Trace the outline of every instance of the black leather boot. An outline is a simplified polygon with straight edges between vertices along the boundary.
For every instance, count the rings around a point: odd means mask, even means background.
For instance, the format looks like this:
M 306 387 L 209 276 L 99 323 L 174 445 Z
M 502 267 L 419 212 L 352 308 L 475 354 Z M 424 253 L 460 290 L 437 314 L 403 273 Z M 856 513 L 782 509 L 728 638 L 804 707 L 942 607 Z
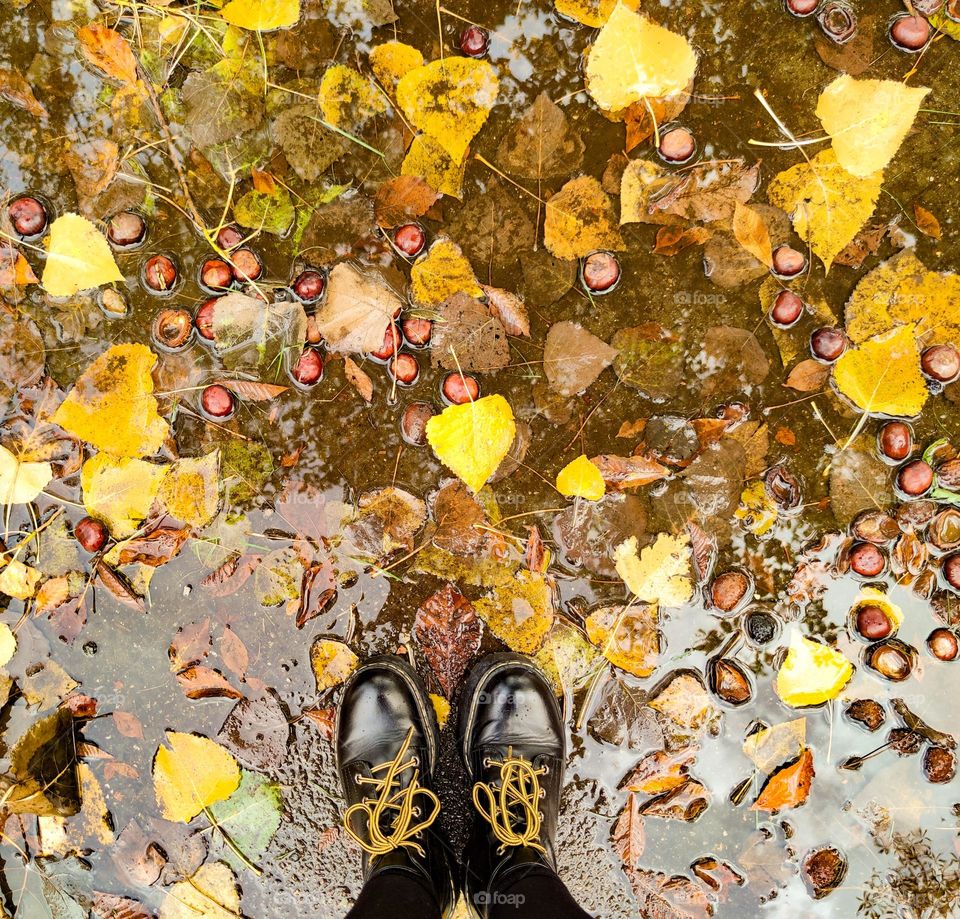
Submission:
M 548 679 L 525 657 L 506 653 L 490 655 L 475 666 L 464 690 L 459 727 L 462 754 L 473 786 L 473 800 L 477 813 L 464 857 L 464 888 L 471 914 L 485 919 L 498 901 L 509 896 L 509 887 L 526 874 L 555 872 L 554 846 L 565 758 L 565 730 L 557 700 Z
M 432 705 L 414 670 L 398 657 L 384 656 L 371 659 L 358 668 L 347 685 L 338 711 L 335 740 L 338 771 L 348 807 L 344 815 L 344 827 L 363 849 L 363 881 L 388 872 L 398 872 L 419 881 L 433 893 L 442 916 L 451 912 L 455 897 L 453 877 L 447 855 L 447 847 L 435 823 L 441 805 L 431 788 L 438 747 L 438 733 Z

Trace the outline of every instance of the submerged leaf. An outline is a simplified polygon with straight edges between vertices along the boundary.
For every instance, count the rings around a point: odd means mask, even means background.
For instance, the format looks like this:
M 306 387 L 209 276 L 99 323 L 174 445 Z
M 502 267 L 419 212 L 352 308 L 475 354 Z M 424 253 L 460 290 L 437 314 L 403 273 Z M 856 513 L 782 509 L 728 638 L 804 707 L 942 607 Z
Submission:
M 357 656 L 348 645 L 338 640 L 322 638 L 316 640 L 310 650 L 310 658 L 318 693 L 342 684 L 356 668 L 359 662 Z
M 645 547 L 638 555 L 637 539 L 633 536 L 616 547 L 614 554 L 617 572 L 634 595 L 643 602 L 671 607 L 683 606 L 691 597 L 693 591 L 689 545 L 689 538 L 686 533 L 675 536 L 665 533 L 660 533 L 653 544 Z
M 120 538 L 132 535 L 150 512 L 169 467 L 134 458 L 115 458 L 105 453 L 98 453 L 84 463 L 81 473 L 81 483 L 84 505 L 90 515 L 104 522 L 114 536 Z
M 840 693 L 853 674 L 853 667 L 842 653 L 805 637 L 797 630 L 793 635 L 787 655 L 777 675 L 776 692 L 783 702 L 792 707 L 816 705 L 834 698 Z
M 430 597 L 418 608 L 413 625 L 413 632 L 433 673 L 447 698 L 451 699 L 455 697 L 467 668 L 480 647 L 483 629 L 472 604 L 449 583 Z
M 160 919 L 240 919 L 240 889 L 233 871 L 223 862 L 202 865 L 191 877 L 173 884 L 160 907 Z
M 598 181 L 590 176 L 580 176 L 569 181 L 546 202 L 544 227 L 544 242 L 547 248 L 554 256 L 564 259 L 574 259 L 583 257 L 596 250 L 619 250 L 625 247 L 617 226 L 617 222 L 610 199 Z
M 172 821 L 188 823 L 205 808 L 228 797 L 236 791 L 240 783 L 240 769 L 234 757 L 222 747 L 208 738 L 199 735 L 166 731 L 166 741 L 169 746 L 159 745 L 153 763 L 153 778 L 156 795 L 164 817 Z
M 44 290 L 52 296 L 59 297 L 70 296 L 79 292 L 124 279 L 106 239 L 93 223 L 78 214 L 69 213 L 59 216 L 50 226 L 47 241 L 47 257 L 41 280 Z

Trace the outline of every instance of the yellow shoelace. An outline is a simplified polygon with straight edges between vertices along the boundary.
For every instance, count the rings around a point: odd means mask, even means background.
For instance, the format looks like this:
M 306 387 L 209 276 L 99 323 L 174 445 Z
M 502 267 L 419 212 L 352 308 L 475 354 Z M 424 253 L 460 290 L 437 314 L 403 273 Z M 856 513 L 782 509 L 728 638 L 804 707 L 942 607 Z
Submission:
M 379 794 L 377 800 L 360 802 L 349 807 L 343 817 L 344 826 L 348 834 L 371 856 L 384 855 L 402 846 L 414 849 L 423 856 L 424 850 L 415 840 L 416 836 L 433 824 L 440 812 L 440 801 L 433 792 L 418 783 L 419 765 L 416 757 L 406 758 L 413 732 L 411 728 L 394 760 L 372 768 L 373 777 L 358 776 L 356 780 L 360 785 L 373 785 Z M 352 816 L 361 813 L 366 815 L 366 839 L 357 833 L 351 823 Z M 415 802 L 418 797 L 430 802 L 431 812 L 421 820 L 421 809 Z M 408 769 L 414 770 L 407 787 L 401 787 L 399 776 Z M 383 825 L 393 813 L 389 834 L 384 832 Z
M 508 749 L 507 757 L 502 761 L 486 760 L 484 766 L 500 766 L 500 782 L 494 786 L 479 781 L 475 784 L 473 790 L 473 802 L 477 809 L 490 825 L 494 836 L 502 843 L 497 853 L 502 854 L 507 847 L 526 846 L 545 851 L 539 840 L 542 819 L 538 806 L 541 793 L 539 777 L 547 773 L 547 767 L 536 769 L 526 759 L 512 756 L 512 749 Z

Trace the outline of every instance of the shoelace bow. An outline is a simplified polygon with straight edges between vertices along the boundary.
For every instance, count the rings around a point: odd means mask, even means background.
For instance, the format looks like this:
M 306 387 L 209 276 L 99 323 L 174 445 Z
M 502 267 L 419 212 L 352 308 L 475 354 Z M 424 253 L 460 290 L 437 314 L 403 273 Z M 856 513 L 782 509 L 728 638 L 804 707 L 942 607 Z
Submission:
M 507 756 L 501 761 L 485 759 L 484 766 L 500 766 L 500 781 L 492 785 L 484 782 L 477 782 L 473 788 L 473 801 L 476 808 L 490 825 L 494 835 L 501 843 L 497 854 L 501 854 L 509 847 L 526 846 L 545 852 L 544 848 L 539 841 L 542 817 L 537 804 L 542 795 L 539 777 L 548 773 L 547 767 L 535 768 L 527 759 L 512 756 L 512 749 L 508 749 Z
M 419 764 L 416 756 L 406 757 L 413 734 L 411 728 L 394 760 L 371 768 L 372 776 L 356 776 L 359 785 L 373 785 L 378 794 L 376 801 L 363 801 L 348 807 L 343 818 L 344 826 L 348 834 L 371 856 L 384 855 L 400 847 L 412 848 L 422 856 L 425 851 L 414 839 L 435 822 L 440 810 L 440 801 L 433 792 L 419 784 Z M 368 838 L 363 838 L 352 826 L 351 817 L 361 813 L 366 815 L 365 825 Z M 431 803 L 431 812 L 421 820 L 421 808 L 414 802 L 419 797 Z M 400 775 L 410 768 L 414 770 L 406 788 L 401 786 Z M 384 832 L 384 824 L 389 821 L 390 832 Z

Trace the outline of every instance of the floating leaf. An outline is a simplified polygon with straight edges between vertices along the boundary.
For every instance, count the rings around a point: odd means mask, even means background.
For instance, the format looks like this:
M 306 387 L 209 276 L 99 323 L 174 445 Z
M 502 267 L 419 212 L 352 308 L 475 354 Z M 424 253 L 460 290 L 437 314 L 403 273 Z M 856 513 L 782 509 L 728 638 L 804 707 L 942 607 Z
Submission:
M 219 830 L 226 834 L 248 861 L 255 861 L 263 855 L 280 825 L 284 798 L 279 784 L 253 772 L 242 770 L 240 785 L 230 797 L 210 806 L 210 812 Z M 223 853 L 224 860 L 238 870 L 246 867 L 244 861 L 238 857 L 231 846 L 225 846 Z
M 217 449 L 203 457 L 179 459 L 171 466 L 161 485 L 159 496 L 169 515 L 193 527 L 200 528 L 209 523 L 215 516 L 219 507 L 219 477 L 220 455 Z
M 499 84 L 495 69 L 488 61 L 467 57 L 449 56 L 410 71 L 399 80 L 396 93 L 398 103 L 413 126 L 429 135 L 456 161 L 462 160 L 471 141 L 484 124 L 496 100 Z
M 290 194 L 285 188 L 278 186 L 274 192 L 268 193 L 252 189 L 241 196 L 234 205 L 234 217 L 239 226 L 280 236 L 284 236 L 294 223 L 296 212 Z
M 624 808 L 615 824 L 612 832 L 614 847 L 624 864 L 633 868 L 638 867 L 639 861 L 643 854 L 646 838 L 644 828 L 644 820 L 639 810 L 639 799 L 632 791 L 628 795 Z
M 391 228 L 421 216 L 429 210 L 441 195 L 419 176 L 402 175 L 385 181 L 377 191 L 374 202 L 375 217 L 379 226 L 386 228 Z
M 160 907 L 159 919 L 240 919 L 240 889 L 233 871 L 223 862 L 202 865 L 191 877 L 173 884 Z
M 823 151 L 810 161 L 796 165 L 777 175 L 768 186 L 768 200 L 792 216 L 794 229 L 822 260 L 828 272 L 836 257 L 854 238 L 875 210 L 882 183 L 882 172 L 876 172 L 862 178 L 852 175 L 838 163 L 833 151 Z
M 598 647 L 609 661 L 621 669 L 638 677 L 646 677 L 652 674 L 657 667 L 660 649 L 660 635 L 658 625 L 658 609 L 656 605 L 626 606 L 602 607 L 590 613 L 585 622 L 588 639 Z
M 44 290 L 52 296 L 59 297 L 71 296 L 79 292 L 124 279 L 106 239 L 93 223 L 78 214 L 66 213 L 57 218 L 50 226 L 46 243 L 47 257 L 41 280 Z
M 517 431 L 511 407 L 501 395 L 495 394 L 465 404 L 448 406 L 443 412 L 430 418 L 426 427 L 428 441 L 438 459 L 452 471 L 475 493 L 479 491 L 509 451 Z
M 605 483 L 600 471 L 584 454 L 569 462 L 556 476 L 556 487 L 559 492 L 566 497 L 580 497 L 595 501 L 603 497 L 605 493 Z
M 134 84 L 138 80 L 136 58 L 127 40 L 121 34 L 95 21 L 80 28 L 77 32 L 77 38 L 81 51 L 89 61 L 113 78 L 123 83 Z
M 818 392 L 822 391 L 830 377 L 831 367 L 814 359 L 810 358 L 802 361 L 792 368 L 785 381 L 784 385 L 800 392 Z
M 416 262 L 411 271 L 411 289 L 413 300 L 418 304 L 425 307 L 437 306 L 456 294 L 462 293 L 472 297 L 481 297 L 483 292 L 469 262 L 463 255 L 461 248 L 449 238 L 442 237 L 434 242 L 427 253 Z
M 104 522 L 114 536 L 120 538 L 132 535 L 147 516 L 157 497 L 163 480 L 170 468 L 133 458 L 116 459 L 105 453 L 98 453 L 84 463 L 81 473 L 81 484 L 85 509 L 90 515 Z
M 756 259 L 767 266 L 772 265 L 772 249 L 769 231 L 761 215 L 755 210 L 736 200 L 733 222 L 733 232 L 738 242 Z
M 232 25 L 253 31 L 269 31 L 282 28 L 287 28 L 297 23 L 300 17 L 300 0 L 231 0 L 222 9 L 220 13 L 224 20 Z
M 188 823 L 207 807 L 232 795 L 240 785 L 240 769 L 234 757 L 222 747 L 208 738 L 193 734 L 166 731 L 166 742 L 169 746 L 159 745 L 153 763 L 153 779 L 157 799 L 165 818 L 177 822 Z
M 761 478 L 745 486 L 740 498 L 740 503 L 734 514 L 744 527 L 755 536 L 762 537 L 770 531 L 778 519 L 778 508 L 772 497 L 768 493 L 765 483 Z
M 317 328 L 330 350 L 351 353 L 375 351 L 382 346 L 385 333 L 394 315 L 405 303 L 379 272 L 372 269 L 362 269 L 350 262 L 340 262 L 330 271 L 325 301 L 315 316 Z
M 838 163 L 852 175 L 864 178 L 884 169 L 896 153 L 908 133 L 925 98 L 931 90 L 924 87 L 910 87 L 899 81 L 854 78 L 845 72 L 828 85 L 819 97 L 816 113 L 832 140 L 832 147 Z
M 510 360 L 510 351 L 506 333 L 501 322 L 479 301 L 464 293 L 455 293 L 440 305 L 431 338 L 431 365 L 462 373 L 479 372 L 491 372 L 507 366 Z
M 363 76 L 355 70 L 342 64 L 335 64 L 326 70 L 321 81 L 317 97 L 324 120 L 335 127 L 350 132 L 360 131 L 369 119 L 385 110 L 385 105 L 382 97 L 368 77 Z
M 779 723 L 750 734 L 743 743 L 743 752 L 751 760 L 758 771 L 764 774 L 769 774 L 780 764 L 796 759 L 804 749 L 806 744 L 806 717 L 801 717 L 790 721 Z
M 6 448 L 0 445 L 0 506 L 30 503 L 38 497 L 53 477 L 53 469 L 48 462 L 22 462 Z
M 786 766 L 773 773 L 750 810 L 776 811 L 781 809 L 798 807 L 805 802 L 809 794 L 814 776 L 814 766 L 812 750 L 805 748 L 796 762 Z
M 419 50 L 410 45 L 395 40 L 383 43 L 371 49 L 369 56 L 370 63 L 377 80 L 389 88 L 393 88 L 399 80 L 408 73 L 424 65 L 423 55 Z
M 833 367 L 833 381 L 838 391 L 848 398 L 855 406 L 870 415 L 886 415 L 910 417 L 917 415 L 925 404 L 929 392 L 921 372 L 919 351 L 912 326 L 903 326 L 898 329 L 878 336 L 846 350 Z
M 418 608 L 413 625 L 413 632 L 433 673 L 447 698 L 454 698 L 468 666 L 480 647 L 483 629 L 472 604 L 449 583 L 430 597 Z
M 544 225 L 544 242 L 547 248 L 554 256 L 564 259 L 580 258 L 595 250 L 619 250 L 625 248 L 610 199 L 598 181 L 590 176 L 580 176 L 569 181 L 547 201 Z
M 636 13 L 623 3 L 617 3 L 588 53 L 586 69 L 586 83 L 588 92 L 600 108 L 608 112 L 618 112 L 647 97 L 663 97 L 684 91 L 694 76 L 697 66 L 697 55 L 685 37 L 661 27 L 645 16 Z
M 692 589 L 689 538 L 686 533 L 674 536 L 661 532 L 651 546 L 647 546 L 638 554 L 637 537 L 631 537 L 617 546 L 614 555 L 617 572 L 634 595 L 643 602 L 671 607 L 682 606 L 692 597 Z
M 453 157 L 438 141 L 426 134 L 422 134 L 415 137 L 411 143 L 401 167 L 402 176 L 420 177 L 431 187 L 441 193 L 458 199 L 462 197 L 462 186 L 466 167 L 465 157 Z
M 853 674 L 853 667 L 842 653 L 805 637 L 797 631 L 793 634 L 787 655 L 777 675 L 776 692 L 783 702 L 792 707 L 816 705 L 834 698 L 840 693 Z
M 479 599 L 474 605 L 477 612 L 493 633 L 515 652 L 532 655 L 542 644 L 554 620 L 552 594 L 550 586 L 542 575 L 521 569 L 513 579 L 498 584 L 490 595 Z
M 169 434 L 169 426 L 159 414 L 151 373 L 157 358 L 150 349 L 141 344 L 119 344 L 111 347 L 97 358 L 83 373 L 53 416 L 53 422 L 80 439 L 115 457 L 142 457 L 156 452 Z
M 321 638 L 316 639 L 310 650 L 310 659 L 316 682 L 318 692 L 323 692 L 339 685 L 356 669 L 359 659 L 349 646 L 342 642 L 334 639 Z
M 27 600 L 35 595 L 43 574 L 39 570 L 16 559 L 11 559 L 0 553 L 0 593 L 18 600 Z
M 618 351 L 575 322 L 564 320 L 551 326 L 544 343 L 544 371 L 551 387 L 563 396 L 572 396 L 588 388 L 618 355 Z
M 579 170 L 583 160 L 584 144 L 580 137 L 572 132 L 566 113 L 542 91 L 534 102 L 508 131 L 501 142 L 497 154 L 497 162 L 512 176 L 530 179 L 546 179 L 566 176 Z M 605 0 L 612 8 L 613 0 Z

